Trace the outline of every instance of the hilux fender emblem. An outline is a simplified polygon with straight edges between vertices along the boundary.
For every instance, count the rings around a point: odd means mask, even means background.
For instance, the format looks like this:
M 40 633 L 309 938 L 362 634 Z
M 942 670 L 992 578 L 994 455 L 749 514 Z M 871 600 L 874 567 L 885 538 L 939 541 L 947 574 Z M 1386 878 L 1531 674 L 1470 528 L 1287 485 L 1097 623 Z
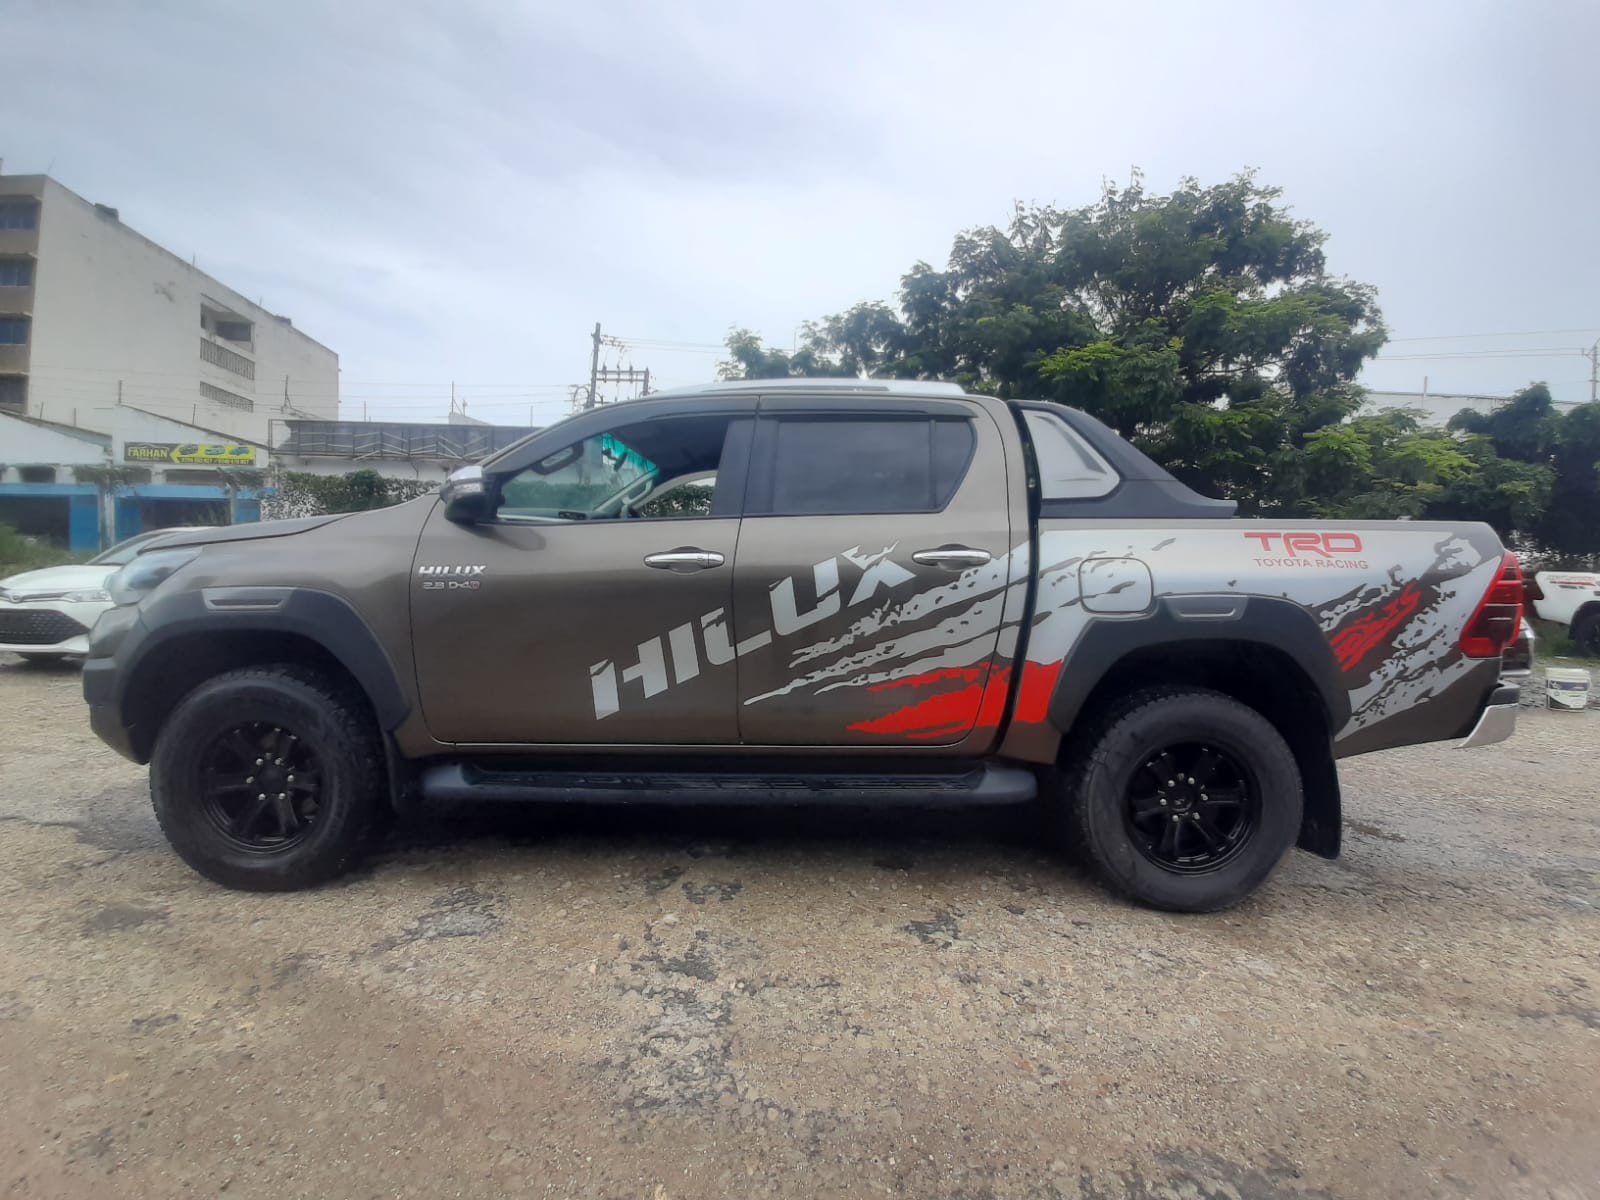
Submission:
M 417 567 L 417 575 L 422 576 L 443 576 L 472 577 L 485 575 L 487 568 L 486 564 L 463 565 L 459 564 L 444 565 L 434 564 L 424 564 Z

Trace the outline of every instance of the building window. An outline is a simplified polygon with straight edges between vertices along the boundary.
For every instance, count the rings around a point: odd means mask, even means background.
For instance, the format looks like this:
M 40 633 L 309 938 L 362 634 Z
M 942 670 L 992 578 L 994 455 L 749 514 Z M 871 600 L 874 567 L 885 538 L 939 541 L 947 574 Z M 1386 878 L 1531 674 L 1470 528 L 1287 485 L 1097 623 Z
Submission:
M 33 260 L 26 258 L 16 258 L 14 259 L 0 259 L 0 286 L 28 287 L 34 285 Z
M 251 380 L 255 379 L 255 365 L 253 361 L 229 349 L 220 346 L 203 338 L 200 343 L 200 355 L 202 360 Z
M 0 230 L 33 230 L 37 228 L 38 207 L 37 203 L 0 203 Z
M 24 483 L 37 484 L 52 484 L 56 482 L 57 474 L 56 468 L 52 466 L 19 466 L 18 471 L 20 481 Z
M 250 322 L 235 320 L 218 320 L 216 324 L 215 330 L 218 337 L 235 342 L 250 342 L 252 338 L 252 327 Z
M 27 390 L 27 377 L 23 375 L 0 375 L 0 410 L 26 412 Z
M 0 345 L 28 345 L 28 334 L 29 320 L 25 317 L 0 317 Z
M 253 411 L 254 403 L 252 399 L 201 381 L 199 388 L 201 395 L 209 401 L 213 403 L 246 411 Z

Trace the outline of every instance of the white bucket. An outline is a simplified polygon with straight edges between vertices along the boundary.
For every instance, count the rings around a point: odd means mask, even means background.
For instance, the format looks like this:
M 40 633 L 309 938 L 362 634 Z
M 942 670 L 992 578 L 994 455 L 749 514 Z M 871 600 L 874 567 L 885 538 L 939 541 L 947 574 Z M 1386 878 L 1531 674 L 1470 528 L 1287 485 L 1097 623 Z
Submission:
M 1568 711 L 1583 711 L 1587 706 L 1591 679 L 1588 670 L 1581 668 L 1552 668 L 1547 669 L 1545 677 L 1547 704 L 1548 709 Z

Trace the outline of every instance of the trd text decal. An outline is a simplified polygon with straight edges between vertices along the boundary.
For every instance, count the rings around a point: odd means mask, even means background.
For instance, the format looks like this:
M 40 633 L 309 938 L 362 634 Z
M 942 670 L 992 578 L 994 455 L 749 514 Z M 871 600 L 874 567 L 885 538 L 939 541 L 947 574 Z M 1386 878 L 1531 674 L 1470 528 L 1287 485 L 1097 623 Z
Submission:
M 1325 533 L 1310 531 L 1277 532 L 1249 531 L 1242 536 L 1258 542 L 1263 555 L 1253 559 L 1255 565 L 1273 567 L 1330 567 L 1338 569 L 1365 569 L 1369 564 L 1362 558 L 1363 544 L 1361 537 L 1354 533 Z

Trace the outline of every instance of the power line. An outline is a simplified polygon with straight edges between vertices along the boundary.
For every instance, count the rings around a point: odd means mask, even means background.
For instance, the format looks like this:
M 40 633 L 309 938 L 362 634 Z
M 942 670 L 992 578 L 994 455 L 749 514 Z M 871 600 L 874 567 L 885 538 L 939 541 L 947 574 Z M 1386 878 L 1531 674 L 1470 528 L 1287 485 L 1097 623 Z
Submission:
M 1599 327 L 1592 326 L 1583 328 L 1567 329 L 1441 335 L 1422 337 L 1413 336 L 1387 339 L 1390 343 L 1399 342 L 1469 340 L 1497 337 L 1547 336 L 1578 333 L 1591 334 Z
M 1514 349 L 1499 351 L 1457 351 L 1434 354 L 1420 353 L 1409 353 L 1392 355 L 1378 354 L 1377 361 L 1422 360 L 1426 361 L 1464 359 L 1533 358 L 1583 354 L 1582 350 L 1571 347 L 1549 347 Z

